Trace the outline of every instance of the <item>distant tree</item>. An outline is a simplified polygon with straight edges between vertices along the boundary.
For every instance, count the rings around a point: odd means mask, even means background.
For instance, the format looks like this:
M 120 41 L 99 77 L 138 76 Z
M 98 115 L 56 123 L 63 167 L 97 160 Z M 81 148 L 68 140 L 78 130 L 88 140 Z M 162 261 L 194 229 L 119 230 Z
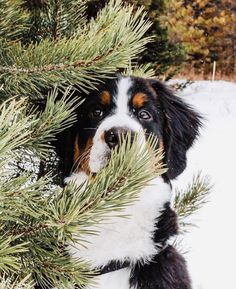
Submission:
M 147 14 L 153 24 L 150 28 L 146 34 L 153 37 L 153 41 L 147 44 L 147 48 L 141 55 L 139 62 L 145 64 L 150 64 L 155 71 L 156 75 L 166 80 L 172 77 L 182 68 L 184 63 L 186 59 L 186 53 L 183 45 L 179 42 L 180 43 L 173 42 L 169 36 L 167 27 L 164 21 L 162 21 L 162 17 L 167 14 L 167 8 L 168 0 L 126 0 L 130 3 L 137 6 L 143 5 L 148 14 Z
M 211 69 L 211 63 L 215 60 L 217 61 L 217 65 L 221 72 L 225 74 L 229 74 L 233 72 L 235 58 L 234 54 L 235 36 L 235 5 L 233 0 L 169 0 L 167 12 L 162 18 L 167 24 L 169 33 L 172 40 L 177 44 L 181 42 L 185 45 L 188 56 L 188 62 L 196 69 L 204 70 L 204 73 L 208 73 Z

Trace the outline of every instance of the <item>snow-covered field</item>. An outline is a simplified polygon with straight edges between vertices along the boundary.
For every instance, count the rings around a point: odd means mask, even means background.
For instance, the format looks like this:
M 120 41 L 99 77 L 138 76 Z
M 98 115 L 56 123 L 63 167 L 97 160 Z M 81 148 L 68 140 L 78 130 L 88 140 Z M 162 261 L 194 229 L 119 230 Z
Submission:
M 199 228 L 192 228 L 190 233 L 185 235 L 184 246 L 189 251 L 186 255 L 194 286 L 194 289 L 236 289 L 236 167 L 236 83 L 232 83 L 224 81 L 198 81 L 187 87 L 181 94 L 185 100 L 194 106 L 205 117 L 204 126 L 201 136 L 194 146 L 189 152 L 188 157 L 188 165 L 186 170 L 173 184 L 179 188 L 186 188 L 186 184 L 191 182 L 193 174 L 200 170 L 209 176 L 214 187 L 211 194 L 209 203 L 204 206 L 199 213 L 194 219 Z

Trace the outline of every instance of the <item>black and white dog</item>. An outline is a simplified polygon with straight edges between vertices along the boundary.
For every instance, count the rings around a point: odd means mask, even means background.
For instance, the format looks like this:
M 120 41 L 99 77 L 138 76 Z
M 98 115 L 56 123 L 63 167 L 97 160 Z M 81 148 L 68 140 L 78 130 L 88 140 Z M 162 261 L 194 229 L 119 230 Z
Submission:
M 127 218 L 114 218 L 103 224 L 99 224 L 96 228 L 100 233 L 96 235 L 88 235 L 86 239 L 86 247 L 79 247 L 73 250 L 73 254 L 91 262 L 93 268 L 101 268 L 101 274 L 96 277 L 96 286 L 88 288 L 107 289 L 188 289 L 192 287 L 184 259 L 168 242 L 169 238 L 177 234 L 178 229 L 176 213 L 170 208 L 171 192 L 170 180 L 178 176 L 186 168 L 186 153 L 193 143 L 198 134 L 198 130 L 201 124 L 200 117 L 195 111 L 176 96 L 163 84 L 155 80 L 132 77 L 119 77 L 109 81 L 98 90 L 88 96 L 78 110 L 78 122 L 60 138 L 57 146 L 62 162 L 64 175 L 67 176 L 66 181 L 73 180 L 78 184 L 83 183 L 88 177 L 90 173 L 96 173 L 104 167 L 108 160 L 111 150 L 119 144 L 121 135 L 128 131 L 132 133 L 140 132 L 145 140 L 150 133 L 156 135 L 164 152 L 164 160 L 168 168 L 167 173 L 155 179 L 145 188 L 140 193 L 138 201 L 125 209 L 125 214 L 131 216 Z M 72 168 L 76 168 L 72 173 Z

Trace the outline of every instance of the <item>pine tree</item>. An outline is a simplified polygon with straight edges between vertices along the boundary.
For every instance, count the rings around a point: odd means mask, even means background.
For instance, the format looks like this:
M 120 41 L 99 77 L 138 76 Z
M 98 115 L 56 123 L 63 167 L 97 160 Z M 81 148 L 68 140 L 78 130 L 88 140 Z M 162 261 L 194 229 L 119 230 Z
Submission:
M 115 211 L 122 216 L 122 209 L 135 200 L 137 193 L 149 180 L 165 171 L 160 161 L 162 157 L 161 152 L 150 153 L 146 148 L 140 149 L 135 141 L 131 143 L 129 138 L 118 151 L 114 151 L 111 162 L 91 181 L 80 187 L 72 183 L 65 187 L 59 186 L 57 171 L 52 165 L 45 168 L 46 164 L 56 164 L 58 160 L 52 145 L 56 135 L 73 124 L 76 119 L 75 110 L 80 103 L 79 99 L 71 97 L 75 88 L 79 92 L 87 93 L 103 80 L 119 69 L 131 70 L 130 63 L 137 58 L 150 38 L 143 36 L 150 26 L 141 8 L 134 12 L 133 7 L 121 5 L 121 1 L 111 1 L 92 18 L 86 17 L 87 5 L 91 1 L 69 0 L 0 0 L 0 120 L 0 288 L 33 288 L 35 282 L 45 285 L 50 284 L 59 288 L 74 288 L 75 283 L 82 287 L 90 283 L 94 274 L 86 262 L 72 257 L 67 253 L 66 245 L 71 242 L 82 242 L 84 234 L 88 233 L 88 227 L 107 217 L 108 212 Z M 208 188 L 208 184 L 201 180 L 196 186 L 202 190 L 195 190 L 195 194 L 191 194 L 191 189 L 185 194 L 178 197 L 176 203 L 180 209 L 182 203 L 189 214 L 199 207 Z M 150 141 L 150 147 L 155 147 L 156 141 L 153 137 Z M 192 200 L 199 204 L 195 207 Z
M 155 73 L 160 79 L 167 80 L 173 77 L 177 72 L 181 70 L 186 59 L 184 46 L 180 43 L 173 42 L 169 35 L 168 30 L 166 23 L 161 19 L 166 15 L 168 6 L 167 7 L 168 0 L 146 0 L 148 1 L 140 0 L 136 1 L 132 0 L 128 0 L 126 1 L 133 4 L 137 7 L 143 5 L 147 14 L 149 18 L 152 22 L 152 25 L 147 32 L 146 35 L 152 36 L 152 41 L 147 44 L 147 48 L 141 55 L 138 61 L 143 64 L 147 64 L 154 69 Z

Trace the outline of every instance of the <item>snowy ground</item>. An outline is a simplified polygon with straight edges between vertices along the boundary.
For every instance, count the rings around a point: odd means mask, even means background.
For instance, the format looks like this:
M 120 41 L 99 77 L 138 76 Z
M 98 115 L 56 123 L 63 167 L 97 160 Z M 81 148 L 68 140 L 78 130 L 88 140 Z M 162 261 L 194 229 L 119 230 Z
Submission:
M 194 289 L 236 289 L 236 283 L 236 187 L 235 189 L 236 178 L 236 84 L 223 81 L 197 81 L 183 91 L 182 95 L 184 99 L 198 109 L 205 117 L 205 127 L 202 131 L 201 136 L 189 153 L 188 156 L 188 166 L 185 172 L 173 184 L 180 188 L 186 188 L 186 184 L 191 182 L 193 174 L 200 170 L 205 174 L 210 176 L 211 182 L 214 186 L 210 197 L 210 201 L 199 213 L 195 218 L 195 222 L 199 227 L 191 229 L 191 233 L 185 235 L 185 246 L 189 251 L 186 255 L 194 285 Z

